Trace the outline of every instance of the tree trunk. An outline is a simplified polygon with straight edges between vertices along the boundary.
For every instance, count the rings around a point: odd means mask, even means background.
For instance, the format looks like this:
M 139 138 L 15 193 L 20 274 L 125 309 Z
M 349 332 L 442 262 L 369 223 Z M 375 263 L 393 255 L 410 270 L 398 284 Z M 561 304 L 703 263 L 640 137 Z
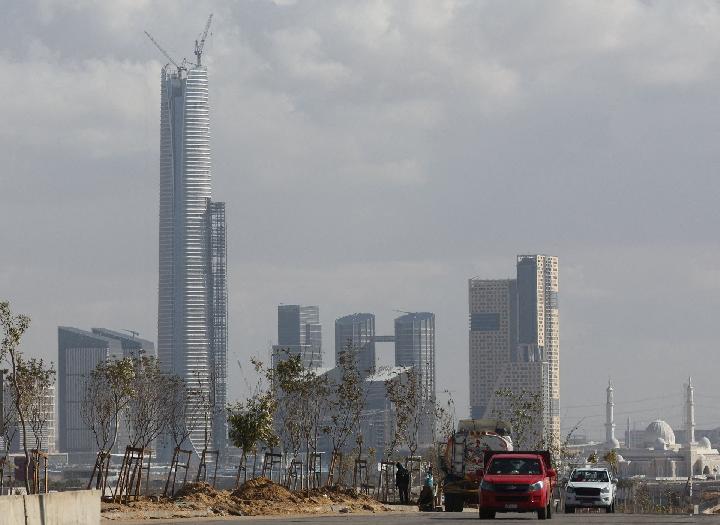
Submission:
M 240 483 L 239 485 L 241 469 L 242 470 L 244 466 L 245 474 L 245 481 L 247 478 L 246 451 L 245 448 L 242 449 L 240 463 L 238 469 L 235 486 L 235 489 L 239 489 Z
M 27 436 L 25 418 L 22 410 L 21 409 L 21 395 L 17 379 L 17 363 L 15 354 L 11 351 L 10 353 L 12 370 L 12 384 L 15 395 L 15 406 L 21 425 L 23 432 L 23 449 L 25 457 L 25 487 L 28 494 L 30 494 L 29 473 L 30 460 L 27 445 Z

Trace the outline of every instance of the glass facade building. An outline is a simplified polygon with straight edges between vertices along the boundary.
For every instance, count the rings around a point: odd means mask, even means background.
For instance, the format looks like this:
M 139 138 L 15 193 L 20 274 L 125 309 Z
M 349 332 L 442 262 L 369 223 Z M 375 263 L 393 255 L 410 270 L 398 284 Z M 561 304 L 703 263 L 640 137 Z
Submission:
M 376 366 L 375 343 L 375 316 L 370 313 L 357 313 L 338 318 L 335 322 L 335 362 L 337 367 L 339 363 L 339 355 L 349 349 L 357 354 L 357 369 L 364 375 L 372 374 Z
M 322 329 L 319 319 L 319 306 L 287 305 L 278 305 L 278 344 L 273 347 L 273 362 L 297 355 L 301 356 L 303 364 L 306 368 L 321 368 L 323 363 L 322 350 Z
M 395 319 L 394 325 L 395 329 L 395 365 L 399 367 L 415 367 L 420 379 L 420 386 L 423 398 L 427 400 L 434 400 L 436 379 L 435 368 L 435 314 L 427 312 L 419 312 L 417 313 L 408 313 Z

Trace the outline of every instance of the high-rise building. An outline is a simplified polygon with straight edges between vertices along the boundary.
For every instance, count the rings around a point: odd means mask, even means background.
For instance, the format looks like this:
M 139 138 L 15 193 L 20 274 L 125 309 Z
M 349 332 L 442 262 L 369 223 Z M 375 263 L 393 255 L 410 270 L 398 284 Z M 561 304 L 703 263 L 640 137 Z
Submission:
M 559 444 L 560 436 L 560 384 L 558 287 L 558 258 L 554 256 L 540 255 L 518 255 L 517 260 L 518 319 L 518 356 L 516 360 L 522 362 L 529 362 L 540 359 L 545 365 L 543 373 L 543 397 L 545 413 L 545 436 L 552 443 Z
M 211 201 L 210 129 L 207 68 L 200 63 L 200 47 L 196 64 L 175 69 L 165 65 L 161 74 L 160 187 L 159 249 L 158 354 L 163 371 L 175 374 L 196 385 L 203 398 L 212 400 L 215 409 L 226 401 L 227 299 L 225 246 L 225 204 Z M 191 445 L 197 451 L 204 447 L 207 432 L 203 423 L 195 420 L 190 438 Z M 212 438 L 216 445 L 225 442 L 226 430 L 224 419 L 213 414 L 213 421 Z M 205 414 L 197 413 L 194 417 L 205 419 Z
M 84 397 L 85 381 L 98 364 L 113 356 L 121 357 L 123 353 L 122 345 L 120 340 L 75 328 L 60 326 L 58 330 L 58 359 L 57 363 L 58 405 L 58 444 L 60 452 L 77 453 L 92 453 L 96 446 L 93 434 L 84 423 L 81 416 L 81 405 Z
M 395 355 L 395 367 L 412 367 L 419 382 L 419 388 L 420 402 L 416 408 L 426 414 L 417 430 L 416 440 L 422 448 L 432 443 L 433 428 L 435 423 L 434 414 L 434 405 L 436 397 L 435 342 L 435 314 L 427 312 L 407 313 L 395 319 L 394 325 Z
M 394 323 L 395 331 L 395 366 L 408 367 L 415 367 L 419 377 L 423 399 L 435 401 L 435 393 L 436 375 L 435 368 L 435 314 L 427 312 L 419 312 L 415 313 L 408 313 L 395 319 Z
M 335 322 L 335 362 L 338 367 L 340 354 L 349 349 L 356 353 L 358 370 L 364 375 L 371 374 L 374 370 L 376 365 L 375 346 L 375 316 L 370 313 L 356 313 L 339 318 Z
M 73 454 L 96 453 L 96 444 L 92 432 L 82 420 L 81 407 L 84 396 L 86 380 L 99 363 L 110 359 L 142 354 L 153 356 L 156 348 L 152 342 L 138 337 L 133 333 L 124 333 L 104 328 L 93 328 L 91 332 L 71 327 L 62 327 L 58 328 L 58 369 L 57 373 L 58 435 L 59 451 Z M 121 424 L 115 451 L 121 450 L 127 440 L 125 427 Z
M 470 397 L 471 417 L 477 419 L 491 416 L 488 410 L 496 391 L 504 386 L 503 372 L 510 361 L 511 351 L 517 339 L 517 300 L 516 281 L 512 279 L 489 280 L 479 279 L 470 279 L 469 287 L 470 331 L 469 335 Z
M 155 356 L 155 346 L 153 342 L 140 338 L 137 332 L 128 331 L 128 333 L 121 332 L 105 328 L 91 328 L 92 333 L 103 337 L 119 341 L 123 357 L 128 357 L 134 355 L 138 355 Z
M 319 306 L 286 305 L 278 305 L 278 344 L 273 347 L 273 362 L 292 356 L 300 355 L 303 365 L 307 368 L 318 368 L 322 366 L 322 329 L 319 319 Z
M 495 395 L 498 391 L 506 389 L 516 395 L 524 392 L 537 396 L 542 403 L 543 413 L 542 421 L 538 421 L 535 430 L 537 436 L 558 444 L 560 433 L 559 408 L 559 331 L 558 308 L 558 257 L 539 255 L 522 255 L 517 257 L 517 279 L 502 279 L 498 280 L 470 279 L 469 284 L 469 303 L 470 323 L 469 346 L 470 404 L 472 418 L 499 417 L 508 409 L 507 400 Z

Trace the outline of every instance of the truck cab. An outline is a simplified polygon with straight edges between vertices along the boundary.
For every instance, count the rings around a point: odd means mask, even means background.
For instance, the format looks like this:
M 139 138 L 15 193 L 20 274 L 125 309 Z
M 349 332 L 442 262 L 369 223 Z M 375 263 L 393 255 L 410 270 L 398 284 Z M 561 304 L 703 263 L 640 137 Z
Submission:
M 551 459 L 548 451 L 537 451 L 493 452 L 487 451 L 485 459 L 485 466 L 479 490 L 480 505 L 479 510 L 480 519 L 493 519 L 498 512 L 535 512 L 540 520 L 549 519 L 552 515 L 552 495 L 557 479 L 557 474 L 551 466 Z
M 610 471 L 605 468 L 584 467 L 572 469 L 565 491 L 565 513 L 574 513 L 577 508 L 604 508 L 607 513 L 613 513 L 615 509 L 615 499 L 616 485 Z

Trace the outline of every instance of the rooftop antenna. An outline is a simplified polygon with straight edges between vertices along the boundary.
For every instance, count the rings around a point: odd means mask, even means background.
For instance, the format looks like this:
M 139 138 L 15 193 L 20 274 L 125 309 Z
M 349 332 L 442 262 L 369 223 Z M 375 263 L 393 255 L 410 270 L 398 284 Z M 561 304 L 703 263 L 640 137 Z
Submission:
M 200 41 L 196 40 L 195 43 L 195 49 L 194 53 L 197 59 L 196 63 L 196 67 L 201 67 L 201 58 L 205 42 L 212 20 L 213 15 L 212 12 L 209 16 L 202 34 Z
M 178 73 L 183 70 L 188 70 L 184 65 L 184 61 L 182 66 L 177 63 L 168 53 L 153 37 L 148 31 L 143 31 L 146 35 L 156 47 L 169 61 L 171 63 L 178 69 Z

